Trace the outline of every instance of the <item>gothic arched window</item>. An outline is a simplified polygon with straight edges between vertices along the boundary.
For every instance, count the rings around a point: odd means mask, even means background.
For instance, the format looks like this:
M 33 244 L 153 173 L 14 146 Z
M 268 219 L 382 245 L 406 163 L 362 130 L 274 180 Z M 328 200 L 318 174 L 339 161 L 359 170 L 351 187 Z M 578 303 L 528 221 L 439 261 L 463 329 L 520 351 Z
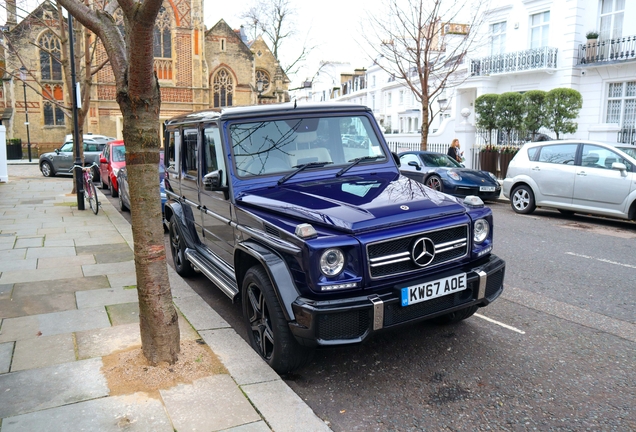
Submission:
M 61 55 L 61 45 L 59 40 L 52 32 L 48 31 L 39 38 L 38 42 L 41 48 L 40 51 L 40 64 L 41 78 L 44 80 L 62 80 L 62 66 L 60 61 Z
M 231 74 L 226 69 L 222 68 L 215 75 L 213 81 L 214 103 L 215 108 L 219 107 L 232 106 L 234 83 Z
M 270 77 L 269 75 L 266 71 L 258 69 L 256 71 L 256 82 L 262 81 L 263 85 L 262 89 L 262 93 L 266 93 L 269 89 L 270 85 Z
M 157 17 L 154 29 L 154 57 L 165 58 L 172 58 L 171 22 L 170 17 L 166 10 L 162 5 Z

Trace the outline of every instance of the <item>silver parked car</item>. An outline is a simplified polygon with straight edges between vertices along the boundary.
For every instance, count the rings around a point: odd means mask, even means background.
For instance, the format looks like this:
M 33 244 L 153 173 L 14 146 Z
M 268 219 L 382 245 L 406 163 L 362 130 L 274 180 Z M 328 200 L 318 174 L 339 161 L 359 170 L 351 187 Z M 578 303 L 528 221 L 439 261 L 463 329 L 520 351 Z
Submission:
M 510 199 L 512 208 L 515 212 L 525 214 L 531 213 L 537 207 L 547 207 L 554 208 L 565 214 L 582 213 L 599 215 L 623 219 L 636 220 L 636 146 L 625 144 L 612 144 L 594 141 L 576 140 L 563 140 L 527 143 L 523 146 L 510 163 L 506 178 L 503 182 L 503 195 Z
M 75 159 L 73 155 L 73 143 L 72 138 L 68 139 L 60 148 L 53 151 L 42 154 L 39 159 L 40 170 L 45 177 L 50 177 L 58 174 L 63 175 L 72 175 L 70 170 L 74 163 Z M 84 134 L 83 139 L 84 165 L 88 166 L 95 162 L 98 167 L 94 168 L 93 181 L 100 181 L 99 172 L 99 164 L 101 152 L 107 142 L 116 139 L 102 135 Z

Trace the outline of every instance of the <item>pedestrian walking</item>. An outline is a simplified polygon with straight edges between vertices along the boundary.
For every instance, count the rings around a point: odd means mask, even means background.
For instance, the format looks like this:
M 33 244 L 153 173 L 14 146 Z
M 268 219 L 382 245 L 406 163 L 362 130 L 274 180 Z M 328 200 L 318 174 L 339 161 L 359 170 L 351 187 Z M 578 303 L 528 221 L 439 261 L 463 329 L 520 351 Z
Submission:
M 462 163 L 463 159 L 463 151 L 460 150 L 460 146 L 459 141 L 456 137 L 452 142 L 447 152 L 447 156 L 448 155 L 455 160 L 460 163 Z

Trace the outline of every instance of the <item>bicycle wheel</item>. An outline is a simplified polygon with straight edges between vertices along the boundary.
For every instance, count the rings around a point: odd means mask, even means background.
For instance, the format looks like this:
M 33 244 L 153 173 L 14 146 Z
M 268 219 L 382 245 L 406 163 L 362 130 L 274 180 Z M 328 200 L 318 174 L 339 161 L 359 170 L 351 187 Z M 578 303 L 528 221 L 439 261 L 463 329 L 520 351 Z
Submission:
M 90 179 L 85 184 L 85 198 L 88 202 L 91 209 L 96 216 L 99 209 L 99 204 L 97 196 L 97 192 L 96 188 L 94 184 Z

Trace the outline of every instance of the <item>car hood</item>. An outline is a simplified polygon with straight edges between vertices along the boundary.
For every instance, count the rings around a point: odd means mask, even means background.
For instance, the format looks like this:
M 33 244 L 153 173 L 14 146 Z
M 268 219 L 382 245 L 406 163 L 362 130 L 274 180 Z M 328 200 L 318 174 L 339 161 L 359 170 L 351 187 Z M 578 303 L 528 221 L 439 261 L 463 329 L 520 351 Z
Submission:
M 335 177 L 331 179 L 292 183 L 249 191 L 242 194 L 237 198 L 237 205 L 244 205 L 304 220 L 310 223 L 327 226 L 347 232 L 356 233 L 391 226 L 403 225 L 432 218 L 465 213 L 467 209 L 455 198 L 435 191 L 418 182 L 392 172 L 381 174 L 366 174 L 353 177 Z
M 480 171 L 471 169 L 463 168 L 456 168 L 452 170 L 455 171 L 465 180 L 473 182 L 477 184 L 492 185 L 498 186 L 498 182 L 489 175 L 487 171 Z

